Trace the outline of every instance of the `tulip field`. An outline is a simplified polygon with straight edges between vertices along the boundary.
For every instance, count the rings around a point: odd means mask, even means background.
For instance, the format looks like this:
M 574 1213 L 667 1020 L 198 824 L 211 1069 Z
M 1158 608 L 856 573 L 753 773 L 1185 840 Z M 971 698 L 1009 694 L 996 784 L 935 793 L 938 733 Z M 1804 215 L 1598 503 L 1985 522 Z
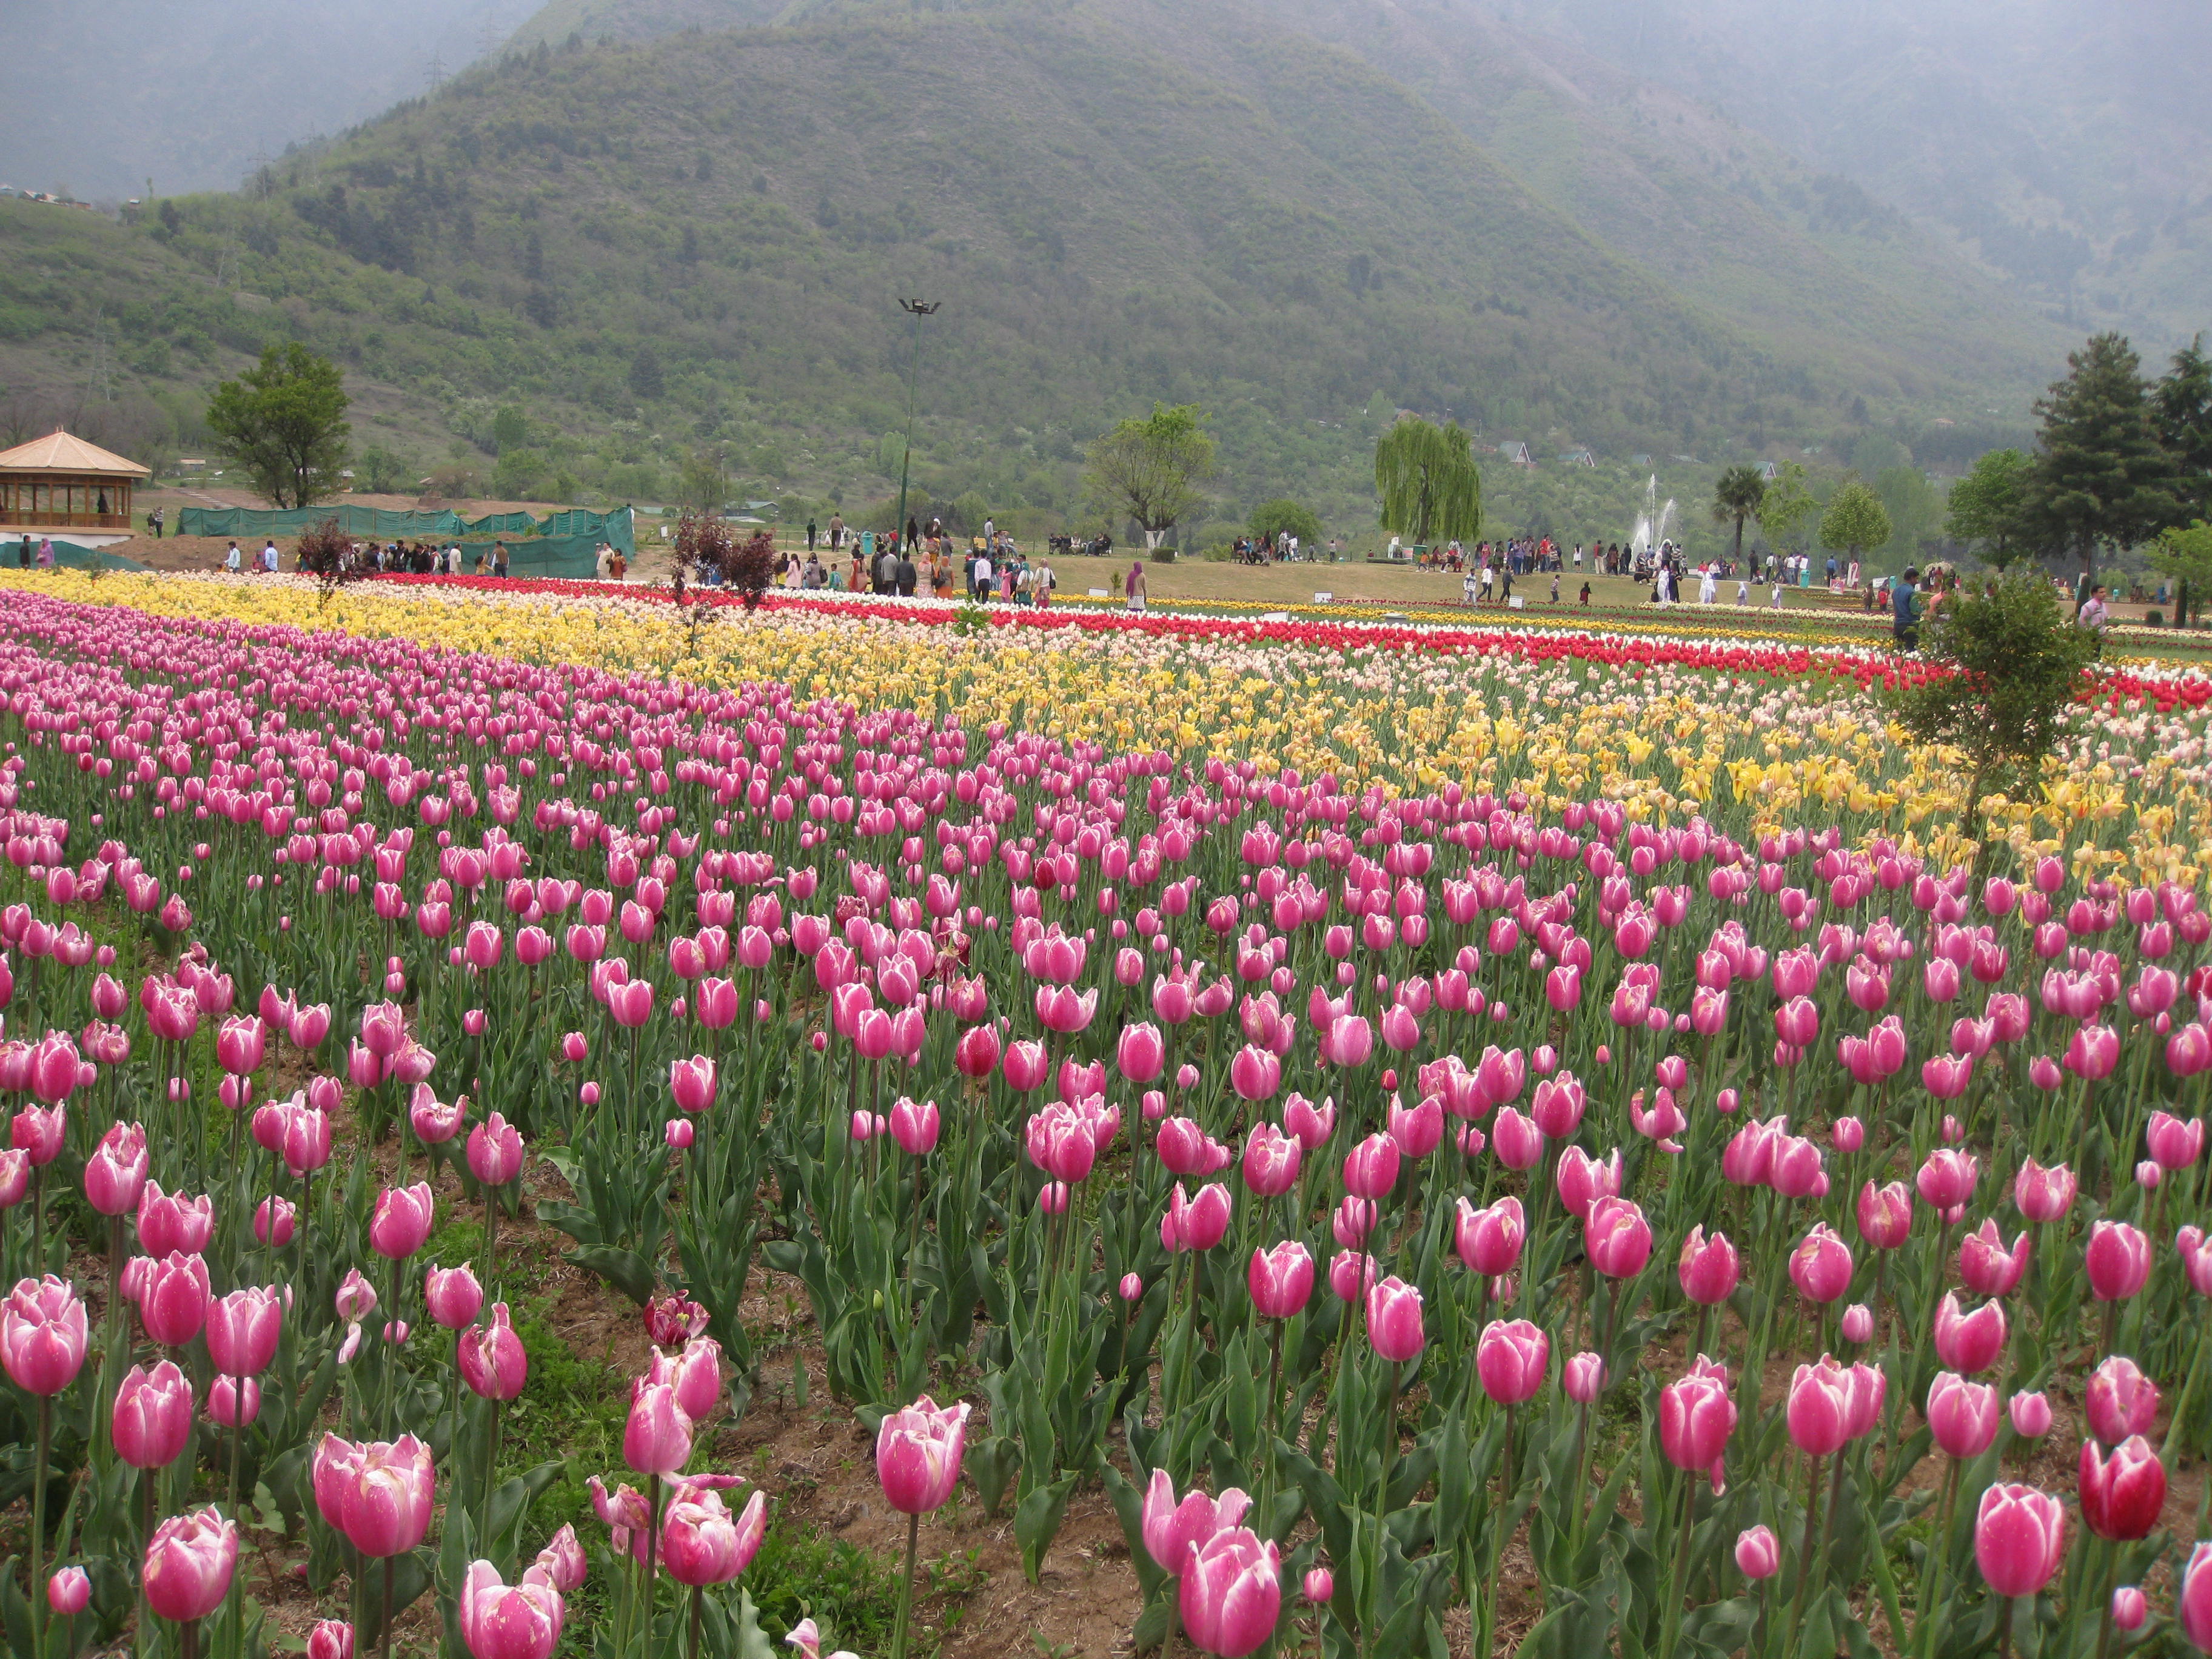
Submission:
M 1001 1540 L 1010 1582 L 1068 1570 L 1072 1513 L 1111 1516 L 1084 1570 L 1129 1613 L 1119 1651 L 1643 1659 L 2212 1654 L 2212 1223 L 2204 1119 L 2212 1067 L 2212 684 L 2181 665 L 2121 659 L 2087 679 L 2037 788 L 1991 800 L 1986 845 L 1968 838 L 1957 757 L 1904 742 L 1878 693 L 1913 666 L 1851 641 L 1065 612 L 1009 617 L 779 600 L 756 612 L 550 583 L 255 580 L 0 574 L 0 1619 L 12 1654 L 666 1656 L 1076 1654 L 1021 1625 L 956 1617 L 945 1528 Z M 805 1523 L 775 1460 L 737 1451 L 769 1395 L 865 1466 L 884 1618 L 792 1576 Z M 550 1241 L 635 1356 L 597 1402 L 554 1404 L 533 1291 Z

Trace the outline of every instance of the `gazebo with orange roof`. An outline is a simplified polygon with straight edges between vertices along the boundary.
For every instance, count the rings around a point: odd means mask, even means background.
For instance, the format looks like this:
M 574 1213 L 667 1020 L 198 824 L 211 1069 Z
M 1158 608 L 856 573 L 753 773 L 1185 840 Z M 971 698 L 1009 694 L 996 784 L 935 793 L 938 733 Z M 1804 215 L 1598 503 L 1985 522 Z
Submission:
M 54 434 L 0 453 L 0 526 L 53 529 L 131 531 L 131 491 L 137 481 L 150 477 L 150 469 L 114 454 L 57 428 Z

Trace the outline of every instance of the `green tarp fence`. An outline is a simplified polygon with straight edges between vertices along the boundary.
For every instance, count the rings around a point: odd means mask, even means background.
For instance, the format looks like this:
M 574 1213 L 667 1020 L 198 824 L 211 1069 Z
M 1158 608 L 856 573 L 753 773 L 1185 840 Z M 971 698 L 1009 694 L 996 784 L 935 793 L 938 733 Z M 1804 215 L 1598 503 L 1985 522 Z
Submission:
M 550 578 L 590 580 L 597 575 L 596 553 L 601 537 L 594 535 L 543 536 L 507 540 L 510 577 Z M 479 552 L 484 556 L 484 573 L 489 574 L 494 542 L 489 538 L 476 538 L 461 542 L 463 574 L 473 574 Z
M 632 513 L 626 507 L 604 514 L 574 508 L 552 514 L 541 523 L 523 512 L 496 514 L 470 521 L 451 509 L 429 512 L 343 505 L 332 507 L 282 510 L 187 507 L 180 510 L 175 532 L 179 535 L 238 538 L 295 538 L 317 524 L 335 517 L 343 533 L 380 540 L 449 538 L 488 534 L 538 539 L 588 538 L 593 548 L 602 539 L 629 555 L 635 553 Z

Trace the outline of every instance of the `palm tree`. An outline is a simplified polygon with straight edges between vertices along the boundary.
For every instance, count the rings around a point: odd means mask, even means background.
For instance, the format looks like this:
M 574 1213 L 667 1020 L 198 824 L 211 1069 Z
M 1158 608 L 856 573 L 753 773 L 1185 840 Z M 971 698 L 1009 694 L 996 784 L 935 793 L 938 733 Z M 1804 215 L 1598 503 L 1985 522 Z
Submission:
M 1758 514 L 1766 495 L 1767 485 L 1759 468 L 1747 465 L 1727 469 L 1718 478 L 1711 510 L 1714 522 L 1724 525 L 1733 521 L 1735 538 L 1735 563 L 1741 566 L 1745 523 Z

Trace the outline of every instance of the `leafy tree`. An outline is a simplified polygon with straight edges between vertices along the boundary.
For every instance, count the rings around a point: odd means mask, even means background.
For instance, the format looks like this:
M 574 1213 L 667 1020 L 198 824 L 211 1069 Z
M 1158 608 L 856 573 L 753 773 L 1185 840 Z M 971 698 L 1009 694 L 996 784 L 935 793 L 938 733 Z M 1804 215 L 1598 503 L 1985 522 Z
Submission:
M 1848 550 L 1855 560 L 1866 550 L 1883 547 L 1892 539 L 1892 520 L 1879 495 L 1858 479 L 1848 479 L 1835 491 L 1820 519 L 1818 533 L 1820 545 L 1832 551 Z
M 1304 544 L 1318 544 L 1324 534 L 1320 519 L 1310 509 L 1285 497 L 1263 502 L 1254 508 L 1248 520 L 1248 532 L 1255 538 L 1294 536 Z
M 1734 560 L 1741 565 L 1746 521 L 1758 517 L 1768 492 L 1768 485 L 1759 467 L 1746 465 L 1732 467 L 1723 472 L 1717 482 L 1711 512 L 1714 523 L 1721 525 L 1734 524 Z
M 350 538 L 343 532 L 335 516 L 308 527 L 300 537 L 295 550 L 295 566 L 301 573 L 313 575 L 318 582 L 318 610 L 325 610 L 339 587 L 349 582 L 355 575 Z
M 539 452 L 527 448 L 514 448 L 503 452 L 494 470 L 491 486 L 495 494 L 506 499 L 534 500 L 548 470 L 545 459 Z
M 495 412 L 491 427 L 491 434 L 496 453 L 503 453 L 526 445 L 528 438 L 528 422 L 520 407 L 510 404 L 500 407 Z
M 712 449 L 700 448 L 684 458 L 680 466 L 678 492 L 679 504 L 688 511 L 710 515 L 718 514 L 729 495 L 729 481 L 720 455 Z
M 1376 485 L 1381 501 L 1380 518 L 1382 527 L 1418 544 L 1477 538 L 1482 526 L 1482 489 L 1468 434 L 1454 422 L 1440 428 L 1419 418 L 1409 416 L 1398 421 L 1377 442 L 1375 466 Z
M 2154 566 L 2177 581 L 2174 611 L 2175 625 L 2187 627 L 2192 611 L 2201 603 L 2202 596 L 2212 591 L 2212 525 L 2200 519 L 2189 526 L 2169 528 L 2150 549 L 2149 556 Z
M 394 493 L 405 490 L 413 479 L 413 468 L 404 458 L 384 447 L 371 446 L 356 459 L 354 470 L 356 487 L 369 493 Z
M 2073 552 L 2094 583 L 2099 545 L 2124 548 L 2152 537 L 2179 520 L 2174 465 L 2160 441 L 2148 386 L 2141 375 L 2139 357 L 2124 337 L 2109 331 L 2092 337 L 2083 349 L 2069 355 L 2069 372 L 2035 405 L 2042 419 L 2042 451 L 2029 475 L 2023 517 L 2034 539 L 2051 550 Z
M 1941 535 L 1944 514 L 1943 497 L 1919 468 L 1905 465 L 1887 469 L 1875 477 L 1873 486 L 1890 520 L 1892 533 L 1887 545 L 1899 551 L 1908 559 L 1917 558 L 1926 543 Z
M 1127 515 L 1146 533 L 1148 550 L 1156 550 L 1162 536 L 1202 501 L 1199 486 L 1213 477 L 1217 464 L 1216 442 L 1200 425 L 1203 412 L 1195 405 L 1165 406 L 1156 403 L 1152 415 L 1143 419 L 1126 418 L 1090 444 L 1085 483 L 1093 499 L 1113 512 Z
M 1977 459 L 1968 475 L 1956 483 L 1950 492 L 1947 533 L 1954 541 L 1978 545 L 1980 558 L 2002 572 L 2016 557 L 2019 521 L 2031 459 L 2018 449 L 2007 448 L 1987 452 Z
M 2083 671 L 2101 653 L 2100 632 L 2075 626 L 2064 617 L 2052 585 L 2032 568 L 2005 574 L 1985 598 L 1961 590 L 1947 599 L 1925 626 L 1922 653 L 1939 672 L 1889 694 L 1898 721 L 1917 741 L 1950 745 L 1962 751 L 1970 772 L 1961 821 L 1978 835 L 1981 802 L 1993 787 L 2028 787 L 2058 736 L 2064 713 L 2081 689 Z
M 1778 545 L 1789 540 L 1819 506 L 1806 483 L 1806 470 L 1801 463 L 1790 462 L 1783 465 L 1777 477 L 1766 485 L 1755 516 L 1769 539 Z
M 246 472 L 258 490 L 278 509 L 304 507 L 339 491 L 350 428 L 344 416 L 349 404 L 337 366 L 295 342 L 264 349 L 257 367 L 218 385 L 209 401 L 204 421 L 226 459 Z
M 2157 383 L 2153 394 L 2159 438 L 2179 472 L 2177 491 L 2187 513 L 2197 517 L 2212 514 L 2212 357 L 2207 357 L 2201 333 L 2173 357 L 2168 374 Z

